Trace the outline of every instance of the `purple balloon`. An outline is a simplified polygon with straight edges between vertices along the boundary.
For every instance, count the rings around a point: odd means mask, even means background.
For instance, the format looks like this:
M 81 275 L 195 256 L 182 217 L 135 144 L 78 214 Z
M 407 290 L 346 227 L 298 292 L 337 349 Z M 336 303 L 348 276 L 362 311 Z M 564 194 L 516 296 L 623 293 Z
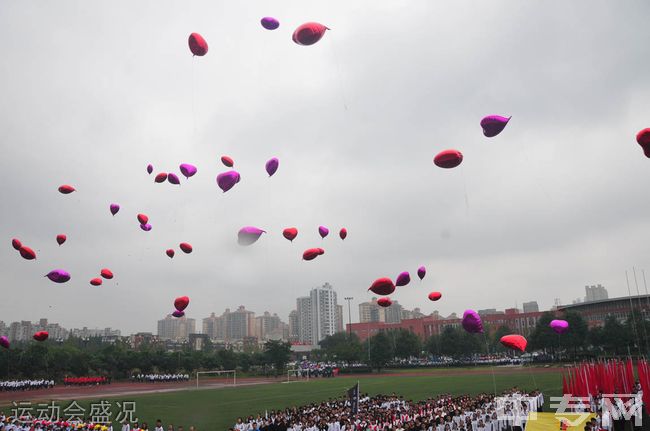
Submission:
M 569 324 L 567 321 L 563 320 L 552 320 L 549 325 L 552 329 L 552 330 L 558 334 L 561 334 L 566 332 L 569 328 Z
M 178 176 L 177 175 L 173 173 L 169 173 L 167 177 L 167 179 L 171 184 L 178 185 L 180 184 L 180 180 Z
M 147 232 L 151 230 L 152 228 L 151 224 L 147 223 L 148 224 L 140 224 L 140 228 L 145 231 Z
M 179 318 L 185 316 L 185 312 L 181 310 L 175 310 L 172 314 L 173 317 Z
M 409 272 L 405 271 L 398 275 L 395 284 L 395 286 L 404 286 L 408 284 L 411 281 Z
M 463 328 L 470 333 L 483 333 L 483 327 L 481 319 L 479 315 L 476 311 L 472 310 L 466 310 L 463 315 L 462 324 Z
M 231 189 L 236 184 L 240 181 L 240 174 L 236 171 L 233 170 L 222 173 L 218 175 L 216 180 L 218 185 L 224 193 Z
M 277 170 L 279 166 L 279 161 L 278 159 L 274 157 L 267 161 L 265 166 L 266 170 L 269 175 L 269 176 L 273 176 L 274 174 Z
M 187 179 L 191 177 L 197 173 L 197 168 L 193 165 L 185 163 L 184 163 L 179 166 L 179 168 L 181 172 L 186 178 Z
M 152 164 L 148 164 L 147 166 L 147 170 L 148 174 L 151 174 L 153 171 L 153 166 Z
M 64 283 L 70 280 L 71 276 L 70 275 L 67 271 L 60 269 L 56 269 L 51 271 L 47 274 L 44 276 L 46 277 L 52 281 L 58 283 Z
M 265 29 L 270 30 L 274 30 L 278 28 L 280 24 L 278 20 L 276 18 L 270 17 L 265 17 L 261 19 L 261 24 Z
M 120 205 L 115 203 L 111 203 L 113 204 L 110 204 L 110 211 L 113 216 L 118 213 L 120 209 Z
M 10 346 L 10 342 L 7 336 L 0 336 L 0 346 L 8 349 Z
M 426 274 L 426 269 L 424 266 L 420 266 L 417 271 L 417 274 L 421 281 L 425 276 Z
M 320 235 L 323 239 L 329 234 L 329 230 L 327 227 L 323 226 L 319 226 L 318 231 Z
M 492 137 L 496 136 L 501 133 L 508 123 L 511 117 L 504 117 L 497 115 L 491 115 L 485 117 L 481 120 L 480 124 L 483 129 L 484 136 L 488 137 Z
M 238 244 L 243 246 L 247 246 L 252 244 L 256 242 L 265 231 L 256 227 L 251 226 L 247 226 L 240 229 L 238 233 Z

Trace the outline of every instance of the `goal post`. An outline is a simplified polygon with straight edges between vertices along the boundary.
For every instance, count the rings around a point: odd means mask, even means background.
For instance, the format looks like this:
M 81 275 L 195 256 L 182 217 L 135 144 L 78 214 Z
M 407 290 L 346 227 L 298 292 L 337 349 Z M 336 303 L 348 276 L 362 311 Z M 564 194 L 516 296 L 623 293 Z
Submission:
M 196 387 L 199 388 L 199 384 L 200 376 L 203 375 L 217 375 L 215 376 L 220 377 L 223 375 L 232 375 L 232 386 L 236 386 L 237 382 L 236 377 L 236 370 L 232 369 L 234 370 L 227 370 L 205 371 L 197 371 L 196 374 Z
M 304 370 L 299 368 L 294 368 L 296 369 L 288 369 L 287 372 L 287 382 L 292 382 L 304 380 L 309 380 L 309 373 Z

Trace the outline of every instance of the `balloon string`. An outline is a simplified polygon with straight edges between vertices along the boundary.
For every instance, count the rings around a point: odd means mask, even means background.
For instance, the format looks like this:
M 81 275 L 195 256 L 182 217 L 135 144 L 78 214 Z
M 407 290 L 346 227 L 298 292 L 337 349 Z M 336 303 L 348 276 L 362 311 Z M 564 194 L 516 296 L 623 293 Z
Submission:
M 494 364 L 492 364 L 491 367 L 491 372 L 492 376 L 494 393 L 495 397 L 497 396 L 496 383 L 495 375 L 494 370 Z M 490 354 L 489 345 L 485 331 L 483 334 L 485 343 L 486 345 L 486 351 L 489 357 Z

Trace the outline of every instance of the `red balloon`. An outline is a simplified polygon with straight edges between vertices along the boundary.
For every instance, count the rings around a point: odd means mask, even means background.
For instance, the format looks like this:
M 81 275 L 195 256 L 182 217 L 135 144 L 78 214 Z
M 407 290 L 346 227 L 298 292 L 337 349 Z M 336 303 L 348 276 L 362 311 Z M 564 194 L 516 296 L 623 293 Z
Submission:
M 221 157 L 221 161 L 225 166 L 229 167 L 233 167 L 234 166 L 234 162 L 232 158 L 228 156 L 223 156 Z
M 197 33 L 191 33 L 188 41 L 189 47 L 192 53 L 196 56 L 204 56 L 208 51 L 208 47 L 207 43 L 203 37 Z
M 49 333 L 46 331 L 37 331 L 33 336 L 33 338 L 37 341 L 44 341 L 49 337 Z
M 167 173 L 158 173 L 155 178 L 154 181 L 157 183 L 162 183 L 166 181 L 168 176 Z
M 636 136 L 637 143 L 641 146 L 643 150 L 646 157 L 650 158 L 650 128 L 646 128 L 646 129 L 641 130 Z
M 100 274 L 103 278 L 108 279 L 112 279 L 114 276 L 111 270 L 104 268 L 105 269 L 101 269 Z
M 182 311 L 186 309 L 189 304 L 189 297 L 185 296 L 183 296 L 175 299 L 174 304 L 175 308 L 180 311 Z
M 377 300 L 377 304 L 382 307 L 388 307 L 392 305 L 392 302 L 390 298 L 388 297 L 382 297 Z
M 94 278 L 90 280 L 90 284 L 94 286 L 100 286 L 102 283 L 102 279 L 100 278 Z
M 318 42 L 324 35 L 326 30 L 330 30 L 327 27 L 319 23 L 313 22 L 309 22 L 299 26 L 294 32 L 292 36 L 292 40 L 297 44 L 301 45 L 306 46 L 312 45 Z
M 61 185 L 58 189 L 59 192 L 63 194 L 69 194 L 75 191 L 75 188 L 69 185 Z
M 147 224 L 149 219 L 147 215 L 143 214 L 138 214 L 137 216 L 137 220 L 141 223 L 139 224 L 145 225 Z
M 20 240 L 16 238 L 15 238 L 13 239 L 12 240 L 12 246 L 15 250 L 19 251 L 22 246 L 22 244 Z
M 314 259 L 318 256 L 324 254 L 324 250 L 321 248 L 310 248 L 312 249 L 308 249 L 303 252 L 303 260 L 305 260 L 309 261 Z
M 347 237 L 347 229 L 342 227 L 339 233 L 340 238 L 343 240 Z
M 64 234 L 60 234 L 56 236 L 56 240 L 59 246 L 63 244 L 67 240 L 67 236 Z
M 461 152 L 453 149 L 449 149 L 441 152 L 436 155 L 434 159 L 434 163 L 439 167 L 444 168 L 453 168 L 461 164 L 463 157 Z
M 298 232 L 297 228 L 293 227 L 289 228 L 287 228 L 283 230 L 283 235 L 287 240 L 292 241 L 297 237 L 298 233 Z
M 173 258 L 175 254 L 175 251 L 172 249 L 167 249 L 166 252 L 167 256 L 171 258 Z
M 378 279 L 373 282 L 371 286 L 368 290 L 379 295 L 388 295 L 392 294 L 395 290 L 395 286 L 392 280 L 388 277 L 384 277 Z
M 527 340 L 523 336 L 515 334 L 507 335 L 501 337 L 500 342 L 505 346 L 519 351 L 524 352 L 527 344 Z
M 192 246 L 188 243 L 184 242 L 182 244 L 181 242 L 179 246 L 183 252 L 187 254 L 191 253 L 193 250 Z
M 428 295 L 428 299 L 432 301 L 436 301 L 440 299 L 442 295 L 441 294 L 440 292 L 432 292 Z
M 26 246 L 22 246 L 19 250 L 20 254 L 23 258 L 27 260 L 31 260 L 36 259 L 36 253 L 30 248 Z

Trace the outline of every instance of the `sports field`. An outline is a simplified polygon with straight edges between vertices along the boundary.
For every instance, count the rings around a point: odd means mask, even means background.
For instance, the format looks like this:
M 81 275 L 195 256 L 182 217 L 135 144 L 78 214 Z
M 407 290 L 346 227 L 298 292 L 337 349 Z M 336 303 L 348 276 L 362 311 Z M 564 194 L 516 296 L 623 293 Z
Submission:
M 268 410 L 288 407 L 345 395 L 346 390 L 359 381 L 362 393 L 376 394 L 381 393 L 394 393 L 402 395 L 407 399 L 420 400 L 440 393 L 471 394 L 499 391 L 516 386 L 526 389 L 539 388 L 547 397 L 561 393 L 561 377 L 559 369 L 541 368 L 482 367 L 478 368 L 427 369 L 390 371 L 381 374 L 350 376 L 285 383 L 281 382 L 254 384 L 236 387 L 227 387 L 197 390 L 187 383 L 168 392 L 108 397 L 102 397 L 94 390 L 91 398 L 76 401 L 90 412 L 89 405 L 103 399 L 111 402 L 113 414 L 117 413 L 116 401 L 134 401 L 138 420 L 147 422 L 152 430 L 156 419 L 161 419 L 164 424 L 184 425 L 186 431 L 191 424 L 200 430 L 224 430 L 231 426 L 238 416 L 262 414 Z M 30 393 L 13 394 L 12 401 L 30 400 Z M 62 411 L 72 400 L 66 400 L 59 403 Z M 151 391 L 159 389 L 153 384 Z

